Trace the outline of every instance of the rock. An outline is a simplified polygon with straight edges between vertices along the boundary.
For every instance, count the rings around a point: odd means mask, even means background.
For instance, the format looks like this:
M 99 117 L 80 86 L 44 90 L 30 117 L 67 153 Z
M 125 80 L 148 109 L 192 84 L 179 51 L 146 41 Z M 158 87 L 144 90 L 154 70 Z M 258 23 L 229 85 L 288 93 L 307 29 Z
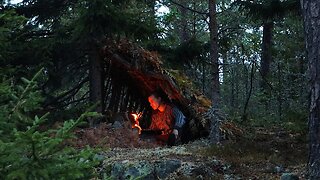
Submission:
M 149 176 L 151 176 L 153 171 L 153 165 L 149 163 L 144 161 L 139 161 L 141 162 L 117 162 L 112 165 L 111 176 L 112 179 L 135 179 L 140 178 L 138 179 L 149 178 L 153 178 Z
M 239 179 L 237 176 L 233 175 L 229 165 L 224 162 L 219 160 L 214 157 L 210 157 L 202 156 L 198 148 L 192 145 L 192 149 L 190 150 L 191 145 L 188 145 L 181 146 L 175 146 L 170 148 L 164 147 L 158 147 L 149 149 L 133 148 L 114 148 L 104 153 L 105 157 L 106 157 L 101 165 L 101 170 L 98 174 L 107 179 L 180 179 L 221 179 L 227 174 L 226 178 L 230 179 Z
M 233 179 L 232 175 L 226 174 L 225 173 L 224 178 L 226 180 L 233 180 Z
M 199 175 L 194 179 L 199 180 L 203 180 L 205 178 L 201 175 Z
M 115 121 L 112 126 L 112 128 L 116 129 L 123 128 L 123 126 L 119 121 Z
M 280 166 L 276 166 L 274 169 L 275 173 L 280 173 L 284 172 L 285 169 L 284 168 L 282 165 L 278 165 Z
M 179 160 L 166 160 L 168 161 L 163 161 L 159 163 L 155 164 L 155 171 L 158 178 L 163 179 L 167 177 L 170 173 L 172 173 L 178 169 L 181 165 L 181 161 Z
M 200 175 L 207 174 L 207 171 L 205 167 L 201 166 L 197 167 L 192 170 L 192 175 Z
M 181 165 L 181 161 L 177 160 L 165 160 L 163 161 L 152 162 L 144 161 L 134 161 L 136 162 L 128 161 L 116 162 L 110 165 L 111 167 L 111 173 L 109 174 L 112 179 L 163 179 L 167 177 L 172 173 L 176 171 Z
M 299 178 L 296 174 L 290 173 L 283 173 L 280 180 L 299 180 Z
M 105 159 L 105 155 L 101 154 L 96 154 L 94 155 L 94 159 L 95 159 L 99 161 L 103 161 Z
M 183 174 L 184 176 L 188 176 L 188 177 L 193 175 L 194 172 L 192 171 L 196 168 L 197 168 L 196 164 L 193 162 L 183 162 L 180 169 L 179 168 L 180 174 Z

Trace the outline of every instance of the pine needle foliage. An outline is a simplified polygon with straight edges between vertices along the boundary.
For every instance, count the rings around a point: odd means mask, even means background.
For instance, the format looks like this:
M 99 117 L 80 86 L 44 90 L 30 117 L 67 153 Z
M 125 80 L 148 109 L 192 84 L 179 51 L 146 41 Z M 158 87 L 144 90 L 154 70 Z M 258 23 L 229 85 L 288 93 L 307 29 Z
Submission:
M 65 121 L 62 127 L 58 129 L 41 130 L 41 126 L 47 121 L 48 112 L 40 116 L 36 115 L 32 117 L 34 110 L 39 110 L 42 99 L 38 90 L 36 79 L 43 73 L 43 68 L 30 80 L 22 78 L 23 85 L 18 85 L 12 84 L 10 80 L 4 80 L 0 82 L 0 173 L 0 179 L 88 179 L 94 177 L 94 166 L 98 164 L 94 151 L 89 148 L 78 150 L 72 147 L 66 146 L 66 141 L 73 139 L 72 130 L 86 118 L 99 115 L 97 113 L 87 112 L 81 115 L 78 119 L 74 120 L 73 119 Z
M 256 1 L 248 0 L 238 0 L 233 3 L 234 6 L 238 6 L 242 11 L 246 12 L 247 16 L 254 20 L 269 20 L 269 21 L 283 18 L 286 14 L 299 12 L 299 1 L 297 0 L 260 0 Z

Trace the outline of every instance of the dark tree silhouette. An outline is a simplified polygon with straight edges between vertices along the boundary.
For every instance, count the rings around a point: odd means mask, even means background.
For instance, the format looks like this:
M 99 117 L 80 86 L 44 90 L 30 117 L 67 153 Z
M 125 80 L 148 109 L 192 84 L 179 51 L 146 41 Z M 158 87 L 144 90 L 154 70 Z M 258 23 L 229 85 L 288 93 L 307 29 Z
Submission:
M 216 1 L 214 0 L 209 0 L 209 18 L 210 40 L 210 59 L 212 63 L 212 74 L 213 78 L 212 83 L 212 109 L 209 111 L 215 112 L 215 109 L 218 109 L 220 106 L 220 90 L 219 75 L 219 71 L 218 50 L 218 27 L 216 15 L 217 14 L 216 7 Z M 216 118 L 212 118 L 211 120 L 210 137 L 209 137 L 212 143 L 216 143 L 220 141 L 220 135 L 219 131 L 220 123 L 220 119 Z
M 307 58 L 309 62 L 310 84 L 309 124 L 309 160 L 308 164 L 309 178 L 312 179 L 320 179 L 320 116 L 320 73 L 319 69 L 320 65 L 320 43 L 319 45 L 320 37 L 320 20 L 319 22 L 320 14 L 320 1 L 306 0 L 301 0 L 301 3 L 303 12 L 304 22 L 305 36 L 307 52 Z
M 261 62 L 260 67 L 261 65 L 261 71 L 260 69 L 262 79 L 261 86 L 265 91 L 267 87 L 267 81 L 270 70 L 270 65 L 272 61 L 272 32 L 274 28 L 274 22 L 283 18 L 287 14 L 291 12 L 297 12 L 298 10 L 299 4 L 298 0 L 285 0 L 287 1 L 276 0 L 251 1 L 246 0 L 246 1 L 239 0 L 234 3 L 239 6 L 244 10 L 247 11 L 248 16 L 255 21 L 262 21 L 263 32 L 262 43 Z

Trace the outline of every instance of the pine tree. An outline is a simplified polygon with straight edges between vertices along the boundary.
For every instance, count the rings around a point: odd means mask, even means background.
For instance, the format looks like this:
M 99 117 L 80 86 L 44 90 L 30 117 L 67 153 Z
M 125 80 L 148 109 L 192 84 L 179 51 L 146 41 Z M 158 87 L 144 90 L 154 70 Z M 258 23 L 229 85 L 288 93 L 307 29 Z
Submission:
M 76 120 L 71 120 L 65 121 L 62 127 L 58 129 L 41 130 L 40 126 L 42 126 L 47 120 L 48 113 L 38 116 L 39 115 L 32 116 L 36 110 L 40 108 L 41 97 L 37 87 L 36 79 L 40 77 L 43 72 L 43 68 L 30 80 L 23 78 L 21 79 L 24 85 L 15 85 L 9 84 L 7 80 L 0 83 L 0 95 L 1 99 L 0 104 L 0 152 L 1 156 L 0 161 L 0 179 L 34 179 L 38 178 L 49 179 L 54 178 L 59 179 L 61 178 L 68 179 L 89 178 L 94 177 L 94 167 L 98 162 L 94 156 L 94 152 L 90 149 L 77 150 L 71 147 L 65 146 L 66 140 L 73 139 L 72 130 L 87 117 L 97 116 L 97 113 L 85 113 Z
M 283 18 L 286 14 L 298 12 L 298 6 L 299 8 L 298 0 L 285 0 L 287 1 L 273 0 L 251 1 L 246 1 L 238 0 L 233 4 L 239 5 L 243 11 L 247 11 L 247 13 L 253 20 L 262 22 L 263 31 L 262 38 L 261 56 L 260 71 L 262 79 L 261 82 L 261 86 L 264 91 L 268 89 L 267 83 L 270 72 L 270 65 L 272 61 L 272 38 L 274 26 L 275 21 Z

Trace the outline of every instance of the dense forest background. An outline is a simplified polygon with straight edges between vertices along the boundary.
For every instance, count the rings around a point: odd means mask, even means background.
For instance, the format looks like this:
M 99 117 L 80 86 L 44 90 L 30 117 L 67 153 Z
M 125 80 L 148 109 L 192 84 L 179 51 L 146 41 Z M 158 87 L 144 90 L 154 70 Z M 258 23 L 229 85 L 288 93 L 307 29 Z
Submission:
M 89 72 L 91 60 L 99 52 L 95 52 L 106 37 L 119 38 L 126 38 L 152 51 L 156 50 L 161 56 L 167 68 L 179 70 L 190 78 L 201 92 L 211 98 L 213 76 L 212 63 L 210 56 L 210 38 L 208 20 L 208 2 L 153 2 L 143 1 L 108 3 L 101 1 L 80 2 L 40 1 L 24 1 L 17 4 L 2 3 L 1 63 L 3 76 L 15 80 L 18 84 L 21 77 L 30 78 L 43 67 L 43 72 L 38 82 L 42 97 L 44 107 L 49 107 L 55 110 L 64 111 L 80 109 L 88 104 L 89 94 Z M 296 9 L 288 10 L 291 2 L 280 3 L 276 1 L 256 4 L 244 3 L 239 6 L 231 5 L 232 1 L 222 1 L 217 3 L 218 39 L 218 57 L 221 106 L 232 119 L 245 123 L 261 125 L 268 124 L 277 124 L 290 127 L 294 123 L 298 129 L 304 129 L 306 125 L 305 120 L 307 116 L 307 82 L 306 78 L 307 62 L 305 58 L 305 54 L 302 18 L 300 14 L 298 3 Z M 264 24 L 270 24 L 271 28 L 265 28 Z
M 0 69 L 1 78 L 0 85 L 0 149 L 1 157 L 0 179 L 13 179 L 25 177 L 50 177 L 54 175 L 64 177 L 92 177 L 94 173 L 83 173 L 99 163 L 93 149 L 82 149 L 80 153 L 74 148 L 66 148 L 62 145 L 64 141 L 72 136 L 72 129 L 77 126 L 85 127 L 98 125 L 93 119 L 101 119 L 101 115 L 107 116 L 109 112 L 121 111 L 112 106 L 112 99 L 107 99 L 104 89 L 108 87 L 103 61 L 100 51 L 108 40 L 119 42 L 125 39 L 159 55 L 163 62 L 162 67 L 178 74 L 177 81 L 187 82 L 185 91 L 197 89 L 197 95 L 202 94 L 212 100 L 212 107 L 220 109 L 226 116 L 228 120 L 249 133 L 255 128 L 280 129 L 306 137 L 309 96 L 308 81 L 308 65 L 303 24 L 303 18 L 299 0 L 268 0 L 246 1 L 222 0 L 213 1 L 193 0 L 122 0 L 115 1 L 101 0 L 24 0 L 18 3 L 2 0 L 0 4 Z M 44 131 L 39 129 L 53 126 L 58 122 L 63 124 L 62 129 Z M 78 165 L 79 158 L 86 162 Z M 51 166 L 59 162 L 61 166 Z

